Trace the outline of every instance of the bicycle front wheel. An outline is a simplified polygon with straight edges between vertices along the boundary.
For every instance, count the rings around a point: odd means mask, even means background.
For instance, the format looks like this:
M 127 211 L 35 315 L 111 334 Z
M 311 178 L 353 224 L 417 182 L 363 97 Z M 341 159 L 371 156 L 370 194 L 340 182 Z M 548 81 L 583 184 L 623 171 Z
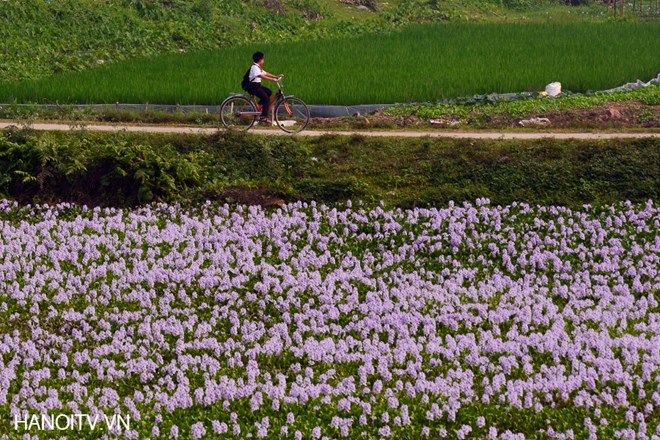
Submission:
M 310 112 L 306 104 L 301 99 L 289 96 L 291 97 L 286 97 L 278 103 L 274 110 L 275 114 L 275 121 L 280 129 L 288 133 L 295 133 L 299 132 L 305 128 L 309 122 L 310 116 Z
M 221 106 L 220 111 L 220 117 L 221 123 L 225 128 L 240 131 L 245 131 L 253 126 L 257 118 L 258 113 L 252 101 L 245 96 L 233 96 L 226 99 Z

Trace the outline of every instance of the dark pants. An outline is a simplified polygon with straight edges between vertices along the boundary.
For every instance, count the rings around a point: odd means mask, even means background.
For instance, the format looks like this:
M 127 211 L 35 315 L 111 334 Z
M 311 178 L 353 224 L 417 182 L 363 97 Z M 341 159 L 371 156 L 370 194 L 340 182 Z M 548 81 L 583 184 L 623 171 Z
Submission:
M 248 91 L 250 94 L 255 96 L 259 98 L 259 103 L 262 107 L 261 117 L 267 117 L 270 104 L 270 98 L 272 94 L 272 90 L 268 88 L 263 86 L 259 83 L 253 83 L 250 87 Z

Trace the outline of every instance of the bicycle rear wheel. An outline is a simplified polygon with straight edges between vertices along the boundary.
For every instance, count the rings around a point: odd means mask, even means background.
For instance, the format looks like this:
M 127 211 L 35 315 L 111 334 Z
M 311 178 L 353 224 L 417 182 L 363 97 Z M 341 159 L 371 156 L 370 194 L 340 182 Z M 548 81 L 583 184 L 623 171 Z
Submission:
M 291 97 L 286 97 L 278 103 L 274 110 L 275 114 L 275 121 L 280 129 L 288 133 L 295 133 L 299 132 L 305 128 L 309 122 L 310 116 L 310 112 L 306 104 L 301 99 L 290 96 Z
M 225 128 L 240 131 L 245 131 L 253 126 L 257 118 L 257 112 L 256 108 L 251 100 L 245 96 L 231 96 L 222 103 L 220 110 L 220 122 Z

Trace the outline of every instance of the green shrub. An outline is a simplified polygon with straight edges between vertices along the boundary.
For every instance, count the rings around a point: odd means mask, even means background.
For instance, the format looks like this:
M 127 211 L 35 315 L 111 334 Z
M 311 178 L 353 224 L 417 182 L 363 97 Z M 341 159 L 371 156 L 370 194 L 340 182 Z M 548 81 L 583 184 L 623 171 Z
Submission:
M 107 138 L 81 132 L 68 136 L 57 133 L 39 133 L 28 130 L 6 130 L 0 138 L 0 191 L 5 194 L 13 195 L 22 200 L 75 200 L 100 204 L 129 205 L 148 202 L 157 199 L 169 199 L 192 187 L 201 185 L 203 177 L 204 152 L 194 152 L 182 153 L 169 144 L 155 146 L 129 141 L 120 136 Z

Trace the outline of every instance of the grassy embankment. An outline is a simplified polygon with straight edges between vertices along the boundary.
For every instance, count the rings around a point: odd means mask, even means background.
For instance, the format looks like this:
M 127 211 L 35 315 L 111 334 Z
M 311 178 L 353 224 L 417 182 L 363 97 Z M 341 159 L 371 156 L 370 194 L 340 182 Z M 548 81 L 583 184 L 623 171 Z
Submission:
M 507 204 L 513 201 L 578 207 L 584 204 L 606 204 L 626 200 L 640 202 L 660 198 L 660 139 L 590 141 L 488 141 L 433 139 L 398 139 L 328 136 L 318 138 L 270 137 L 228 134 L 209 136 L 76 132 L 39 132 L 17 129 L 4 131 L 0 139 L 0 195 L 24 202 L 56 202 L 65 200 L 96 205 L 132 206 L 152 201 L 183 202 L 214 200 L 272 205 L 298 200 L 314 200 L 321 203 L 360 199 L 370 203 L 383 200 L 389 206 L 407 207 L 444 204 L 451 200 L 458 201 L 487 197 L 495 204 Z
M 599 93 L 583 95 L 561 95 L 557 97 L 547 97 L 540 95 L 508 100 L 489 95 L 485 95 L 463 99 L 452 99 L 437 103 L 401 105 L 383 110 L 383 114 L 393 122 L 405 125 L 411 117 L 418 121 L 436 120 L 441 125 L 456 125 L 473 128 L 504 128 L 518 125 L 516 121 L 533 116 L 547 116 L 552 118 L 552 128 L 617 129 L 642 128 L 646 130 L 660 128 L 660 85 L 653 85 L 644 88 L 606 93 Z M 624 114 L 613 117 L 610 108 L 620 104 Z M 593 115 L 585 114 L 592 111 Z

